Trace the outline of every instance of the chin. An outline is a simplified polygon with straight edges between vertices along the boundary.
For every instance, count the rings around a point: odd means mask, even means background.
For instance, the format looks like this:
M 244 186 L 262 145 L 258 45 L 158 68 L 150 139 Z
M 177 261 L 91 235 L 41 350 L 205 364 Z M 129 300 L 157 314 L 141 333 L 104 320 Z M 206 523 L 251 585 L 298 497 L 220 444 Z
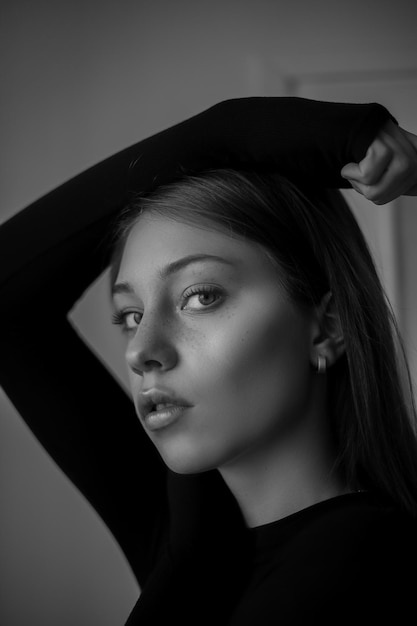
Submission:
M 200 458 L 190 458 L 186 455 L 182 457 L 168 458 L 163 457 L 164 462 L 171 471 L 178 474 L 184 474 L 182 475 L 201 473 L 214 469 L 218 466 L 210 462 L 205 462 Z
M 159 447 L 159 452 L 166 466 L 172 471 L 179 474 L 193 474 L 200 473 L 215 469 L 219 466 L 220 460 L 217 454 L 210 451 L 199 446 L 186 446 L 171 445 Z

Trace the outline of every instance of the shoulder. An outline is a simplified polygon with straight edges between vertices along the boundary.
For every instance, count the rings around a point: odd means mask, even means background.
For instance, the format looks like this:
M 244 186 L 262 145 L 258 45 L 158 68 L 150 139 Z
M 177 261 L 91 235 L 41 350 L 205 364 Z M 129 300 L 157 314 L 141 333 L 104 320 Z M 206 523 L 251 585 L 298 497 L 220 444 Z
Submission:
M 329 559 L 337 558 L 336 569 L 338 573 L 334 580 L 328 582 L 333 588 L 338 607 L 345 597 L 350 598 L 349 608 L 346 615 L 350 614 L 352 618 L 395 620 L 395 623 L 402 623 L 402 619 L 409 618 L 410 612 L 415 610 L 414 594 L 416 581 L 413 573 L 417 557 L 417 521 L 394 505 L 370 494 L 365 494 L 340 509 L 337 516 L 338 523 L 327 528 L 329 532 L 338 535 L 338 547 Z M 340 524 L 340 534 L 336 529 Z
M 368 562 L 372 564 L 406 561 L 413 559 L 417 554 L 417 521 L 394 504 L 370 493 L 364 492 L 338 497 L 318 505 L 316 510 L 312 509 L 310 523 L 305 525 L 305 530 L 313 544 L 320 545 L 322 549 L 327 546 L 330 558 L 338 557 L 364 566 Z
M 328 625 L 375 624 L 381 622 L 404 623 L 414 608 L 413 578 L 409 572 L 417 557 L 416 542 L 417 532 L 415 522 L 394 507 L 367 493 L 349 494 L 318 503 L 288 517 L 255 529 L 252 533 L 255 549 L 251 579 L 236 613 L 239 617 L 243 616 L 249 623 L 315 624 Z M 247 620 L 247 615 L 253 616 L 252 621 Z

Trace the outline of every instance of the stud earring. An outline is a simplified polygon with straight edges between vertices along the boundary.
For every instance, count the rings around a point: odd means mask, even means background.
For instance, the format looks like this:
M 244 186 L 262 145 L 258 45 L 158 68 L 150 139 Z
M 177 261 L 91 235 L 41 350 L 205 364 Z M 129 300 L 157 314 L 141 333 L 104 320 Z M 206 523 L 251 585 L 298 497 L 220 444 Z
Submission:
M 324 374 L 326 373 L 327 365 L 326 357 L 322 355 L 319 354 L 317 357 L 317 365 L 316 370 L 317 374 Z

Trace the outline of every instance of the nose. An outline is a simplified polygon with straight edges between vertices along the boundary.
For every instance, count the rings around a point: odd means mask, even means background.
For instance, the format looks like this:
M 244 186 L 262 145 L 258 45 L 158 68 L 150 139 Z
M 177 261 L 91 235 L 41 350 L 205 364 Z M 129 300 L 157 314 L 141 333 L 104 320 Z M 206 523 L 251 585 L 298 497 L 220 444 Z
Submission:
M 162 318 L 150 315 L 143 318 L 134 335 L 129 342 L 126 351 L 126 359 L 128 366 L 134 373 L 142 376 L 147 372 L 154 370 L 163 371 L 171 369 L 176 365 L 178 358 L 177 351 L 174 344 L 172 331 L 167 323 Z

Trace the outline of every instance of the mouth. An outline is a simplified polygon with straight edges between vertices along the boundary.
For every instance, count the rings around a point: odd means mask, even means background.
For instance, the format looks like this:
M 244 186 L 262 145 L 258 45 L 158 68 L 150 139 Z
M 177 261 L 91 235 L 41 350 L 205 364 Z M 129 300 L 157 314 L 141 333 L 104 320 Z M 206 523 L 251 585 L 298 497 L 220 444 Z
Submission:
M 174 405 L 165 405 L 159 404 L 145 416 L 144 423 L 147 429 L 151 431 L 154 431 L 162 429 L 176 422 L 189 407 Z
M 159 389 L 152 389 L 141 393 L 138 399 L 138 404 L 139 414 L 146 428 L 151 431 L 159 430 L 168 426 L 176 422 L 183 414 L 188 409 L 192 406 L 189 402 L 167 391 Z

